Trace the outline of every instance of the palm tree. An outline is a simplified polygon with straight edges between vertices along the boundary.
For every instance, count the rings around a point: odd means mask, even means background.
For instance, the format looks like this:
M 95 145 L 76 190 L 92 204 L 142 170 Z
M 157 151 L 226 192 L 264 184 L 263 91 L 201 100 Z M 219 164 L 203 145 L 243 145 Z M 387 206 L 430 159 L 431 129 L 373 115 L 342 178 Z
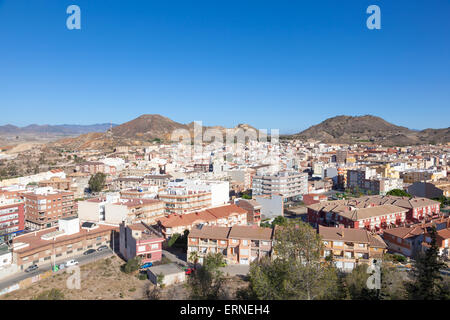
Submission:
M 197 251 L 191 251 L 189 255 L 189 259 L 188 260 L 192 262 L 193 262 L 194 265 L 197 265 L 199 259 L 199 255 Z

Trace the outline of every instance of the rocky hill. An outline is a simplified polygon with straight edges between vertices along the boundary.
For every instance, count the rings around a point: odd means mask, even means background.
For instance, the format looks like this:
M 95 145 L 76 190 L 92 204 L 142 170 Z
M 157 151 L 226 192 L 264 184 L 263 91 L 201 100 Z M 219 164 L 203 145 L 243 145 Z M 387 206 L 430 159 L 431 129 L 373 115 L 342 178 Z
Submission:
M 77 137 L 60 139 L 49 145 L 56 147 L 64 147 L 74 149 L 110 149 L 120 145 L 136 146 L 143 145 L 147 145 L 152 142 L 159 141 L 167 142 L 171 141 L 171 134 L 178 129 L 183 129 L 188 131 L 193 139 L 194 131 L 194 123 L 184 124 L 176 122 L 166 117 L 156 114 L 145 114 L 135 119 L 119 125 L 104 133 L 90 133 L 81 135 Z M 226 128 L 220 126 L 208 127 L 203 125 L 203 131 L 209 128 L 219 129 L 222 133 L 225 140 L 225 136 Z M 246 130 L 250 128 L 255 129 L 247 124 L 240 124 L 234 128 L 235 130 L 242 129 Z
M 433 144 L 450 142 L 450 128 L 438 129 L 428 129 L 420 131 L 410 129 L 390 123 L 379 117 L 370 115 L 360 116 L 347 116 L 343 115 L 330 118 L 299 133 L 285 137 L 290 138 L 295 138 L 303 140 L 317 140 L 328 143 L 345 143 L 372 142 L 390 146 L 400 146 L 433 143 Z

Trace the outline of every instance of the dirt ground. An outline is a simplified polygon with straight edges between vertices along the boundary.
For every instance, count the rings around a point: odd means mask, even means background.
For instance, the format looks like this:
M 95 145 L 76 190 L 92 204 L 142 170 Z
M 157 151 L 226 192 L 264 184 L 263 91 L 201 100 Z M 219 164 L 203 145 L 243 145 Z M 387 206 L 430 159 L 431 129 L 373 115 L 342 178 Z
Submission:
M 137 274 L 126 274 L 121 271 L 120 266 L 125 263 L 119 258 L 114 256 L 112 257 L 81 266 L 81 289 L 68 289 L 66 284 L 69 274 L 61 271 L 51 277 L 40 281 L 27 288 L 17 290 L 7 294 L 0 296 L 0 300 L 30 300 L 35 298 L 41 293 L 54 288 L 60 290 L 64 295 L 64 299 L 71 300 L 135 300 L 148 299 L 147 290 L 155 287 L 148 279 L 142 280 L 138 279 Z M 162 288 L 159 298 L 163 300 L 182 300 L 188 298 L 186 289 L 184 284 L 180 284 Z M 234 298 L 233 294 L 238 287 L 246 286 L 246 282 L 238 277 L 230 277 L 226 282 L 226 291 L 230 292 L 230 299 Z

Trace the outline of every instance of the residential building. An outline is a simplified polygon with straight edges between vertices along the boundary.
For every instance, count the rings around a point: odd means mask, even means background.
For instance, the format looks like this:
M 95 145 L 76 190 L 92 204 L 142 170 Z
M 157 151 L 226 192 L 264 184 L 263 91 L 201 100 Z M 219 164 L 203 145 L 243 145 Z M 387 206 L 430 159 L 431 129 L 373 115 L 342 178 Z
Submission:
M 132 259 L 137 256 L 141 258 L 141 263 L 153 262 L 160 261 L 162 257 L 162 244 L 165 240 L 163 235 L 160 232 L 143 222 L 131 224 L 124 222 L 120 224 L 120 252 L 126 260 Z
M 303 195 L 308 193 L 308 174 L 294 171 L 281 171 L 274 174 L 257 174 L 253 177 L 252 186 L 252 195 L 270 195 L 279 194 L 283 195 L 285 201 L 294 200 L 301 200 Z
M 89 249 L 96 249 L 101 246 L 106 245 L 110 245 L 114 230 L 118 232 L 117 228 L 106 225 L 99 225 L 87 222 L 80 225 L 79 219 L 74 217 L 61 219 L 58 223 L 59 227 L 51 227 L 28 233 L 17 236 L 13 239 L 13 262 L 19 266 L 20 270 L 24 270 L 29 266 L 34 264 L 41 265 L 59 263 L 83 254 L 83 252 Z
M 155 199 L 122 198 L 118 196 L 111 196 L 96 198 L 78 202 L 78 215 L 82 221 L 97 222 L 97 223 L 101 222 L 118 225 L 122 222 L 134 223 L 142 221 L 149 224 L 153 224 L 165 215 L 164 210 L 164 204 L 162 201 Z
M 336 267 L 340 270 L 346 272 L 351 272 L 357 265 L 364 264 L 372 265 L 375 262 L 382 259 L 387 248 L 386 244 L 380 236 L 372 234 L 366 230 L 354 229 L 348 229 L 332 227 L 319 226 L 318 231 L 319 235 L 321 236 L 324 247 L 321 254 L 322 259 L 325 260 L 329 257 L 333 260 Z
M 31 192 L 25 193 L 23 194 L 25 206 L 25 226 L 33 230 L 47 228 L 57 226 L 58 220 L 62 218 L 75 217 L 77 214 L 77 205 L 74 201 L 74 193 L 70 191 L 63 191 L 55 190 L 49 186 L 44 188 L 38 188 Z
M 435 219 L 427 223 L 418 223 L 391 229 L 384 231 L 383 238 L 388 247 L 389 251 L 395 253 L 399 253 L 408 257 L 414 257 L 417 252 L 421 251 L 422 243 L 424 240 L 424 235 L 427 229 L 428 228 L 434 225 L 438 231 L 448 229 L 450 226 L 450 219 L 441 217 L 442 218 Z
M 67 178 L 63 179 L 59 177 L 53 177 L 48 180 L 44 180 L 39 182 L 38 185 L 40 187 L 51 187 L 56 190 L 71 190 L 71 179 Z
M 407 192 L 412 195 L 418 197 L 433 198 L 438 198 L 443 196 L 446 197 L 450 197 L 450 180 L 443 180 L 445 181 L 429 182 L 416 182 L 407 187 Z
M 0 243 L 7 242 L 13 239 L 17 235 L 24 231 L 25 226 L 25 222 L 24 203 L 21 199 L 10 199 L 0 198 Z
M 339 200 L 322 202 L 310 205 L 307 208 L 309 223 L 317 227 L 318 225 L 335 226 L 342 226 L 350 228 L 364 228 L 371 231 L 378 232 L 408 223 L 412 223 L 437 217 L 439 214 L 439 202 L 424 198 L 414 198 L 387 196 L 368 196 L 349 200 Z
M 255 200 L 251 199 L 239 199 L 234 203 L 238 206 L 242 208 L 247 211 L 247 220 L 248 224 L 252 225 L 254 224 L 259 226 L 261 221 L 261 210 L 262 206 Z
M 174 233 L 183 234 L 185 230 L 190 230 L 199 225 L 210 225 L 227 227 L 237 225 L 247 225 L 247 211 L 234 204 L 207 209 L 201 211 L 180 215 L 172 214 L 164 218 L 161 218 L 158 223 L 159 228 L 166 238 L 171 237 Z
M 197 228 L 193 228 L 189 234 L 188 239 L 188 247 L 187 254 L 189 259 L 191 252 L 197 252 L 199 258 L 198 262 L 202 263 L 205 256 L 209 253 L 220 253 L 224 255 L 224 259 L 230 264 L 242 264 L 247 265 L 252 261 L 266 256 L 270 257 L 272 253 L 273 230 L 270 228 L 264 228 L 256 226 L 235 226 L 231 227 L 209 226 L 202 226 Z
M 110 166 L 102 162 L 96 161 L 87 161 L 76 166 L 76 170 L 77 172 L 88 173 L 92 175 L 96 174 L 97 173 L 101 173 L 115 175 L 116 173 L 116 167 L 112 166 Z

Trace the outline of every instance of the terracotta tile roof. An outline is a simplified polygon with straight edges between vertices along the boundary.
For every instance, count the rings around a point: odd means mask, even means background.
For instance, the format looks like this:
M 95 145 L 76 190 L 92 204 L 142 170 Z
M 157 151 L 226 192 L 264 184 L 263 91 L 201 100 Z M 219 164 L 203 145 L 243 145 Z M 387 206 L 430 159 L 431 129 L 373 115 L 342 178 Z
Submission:
M 325 211 L 327 212 L 338 206 L 346 206 L 360 208 L 365 208 L 369 206 L 379 206 L 388 204 L 407 209 L 426 206 L 439 204 L 439 202 L 430 199 L 418 197 L 414 197 L 410 199 L 409 197 L 386 196 L 378 195 L 373 196 L 366 196 L 354 199 L 346 200 L 339 200 L 329 201 L 313 204 L 306 207 L 316 211 Z
M 204 222 L 214 221 L 221 218 L 225 218 L 237 213 L 238 214 L 243 214 L 247 213 L 247 211 L 233 204 L 204 210 L 196 212 L 179 215 L 175 214 L 170 215 L 159 220 L 161 224 L 165 227 L 169 227 L 188 226 Z
M 242 208 L 241 208 L 234 204 L 230 204 L 232 205 L 228 205 L 207 209 L 205 210 L 214 216 L 218 218 L 228 217 L 229 216 L 235 214 L 244 214 L 248 212 Z
M 219 239 L 228 239 L 228 237 L 231 227 L 208 226 L 203 226 L 200 228 L 194 228 L 190 231 L 189 236 L 189 237 L 198 238 Z
M 273 229 L 271 228 L 266 228 L 254 226 L 232 226 L 229 234 L 229 238 L 240 239 L 244 239 L 265 240 L 270 240 L 272 239 Z
M 13 250 L 18 253 L 22 253 L 35 250 L 36 249 L 47 246 L 54 243 L 55 244 L 60 243 L 64 241 L 77 239 L 89 235 L 93 235 L 108 231 L 114 230 L 119 231 L 118 227 L 111 226 L 107 225 L 98 225 L 98 228 L 90 230 L 80 228 L 80 230 L 77 234 L 59 236 L 54 240 L 45 240 L 41 239 L 42 236 L 49 233 L 57 231 L 58 227 L 47 228 L 39 231 L 33 232 L 28 233 L 23 235 L 17 236 L 13 239 L 13 243 L 28 243 L 29 246 L 19 249 Z
M 363 219 L 367 219 L 373 217 L 381 216 L 396 213 L 407 212 L 407 209 L 392 205 L 388 204 L 378 206 L 365 208 L 359 208 L 352 210 L 332 210 L 342 216 L 355 221 Z
M 323 240 L 340 241 L 356 242 L 363 243 L 368 243 L 370 242 L 367 230 L 349 228 L 345 228 L 327 227 L 319 225 L 318 233 L 320 234 Z

